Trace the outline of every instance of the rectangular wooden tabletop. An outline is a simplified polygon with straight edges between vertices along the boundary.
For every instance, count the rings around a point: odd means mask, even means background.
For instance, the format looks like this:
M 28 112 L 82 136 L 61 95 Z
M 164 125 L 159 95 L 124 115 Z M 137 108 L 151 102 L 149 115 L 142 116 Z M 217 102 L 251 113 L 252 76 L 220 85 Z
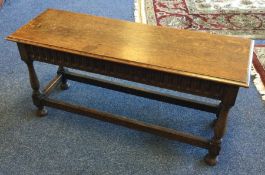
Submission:
M 116 62 L 168 72 L 191 77 L 195 77 L 245 87 L 249 87 L 250 71 L 250 67 L 252 58 L 253 42 L 248 39 L 216 35 L 207 33 L 173 29 L 165 27 L 152 26 L 130 22 L 99 17 L 85 14 L 81 14 L 59 10 L 49 9 L 6 38 L 9 40 L 53 49 L 71 53 L 83 55 L 100 59 L 110 60 Z

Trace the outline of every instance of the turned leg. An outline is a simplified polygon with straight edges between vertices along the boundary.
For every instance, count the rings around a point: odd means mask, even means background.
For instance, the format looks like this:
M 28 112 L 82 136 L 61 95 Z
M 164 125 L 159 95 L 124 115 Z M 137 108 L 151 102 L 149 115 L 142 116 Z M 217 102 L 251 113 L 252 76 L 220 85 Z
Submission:
M 219 109 L 217 113 L 216 114 L 216 119 L 214 119 L 210 125 L 213 129 L 214 128 L 218 119 L 220 115 L 222 103 L 219 104 Z
M 41 98 L 43 98 L 43 94 L 41 93 L 39 89 L 40 87 L 38 78 L 33 65 L 33 61 L 26 61 L 27 66 L 28 68 L 30 80 L 30 83 L 33 90 L 32 97 L 34 105 L 38 108 L 37 113 L 35 113 L 39 116 L 43 116 L 47 115 L 47 111 L 41 103 Z
M 216 119 L 214 119 L 210 125 L 213 129 L 214 128 L 217 122 L 220 115 L 220 110 L 216 115 Z
M 65 72 L 68 70 L 66 69 L 62 66 L 59 66 L 57 73 L 57 74 L 61 74 L 62 76 L 62 81 L 60 86 L 62 90 L 67 90 L 68 89 L 70 85 L 65 76 Z
M 226 126 L 227 122 L 228 114 L 230 107 L 226 107 L 224 105 L 220 111 L 218 118 L 217 117 L 216 122 L 214 128 L 214 135 L 211 141 L 210 142 L 210 147 L 208 151 L 208 153 L 205 157 L 205 162 L 209 165 L 215 165 L 217 162 L 219 153 L 221 149 L 222 138 L 224 135 L 226 130 Z
M 213 129 L 214 128 L 218 119 L 219 115 L 216 119 L 214 119 L 210 125 Z
M 227 124 L 228 114 L 230 109 L 235 103 L 236 98 L 238 91 L 239 88 L 234 86 L 226 86 L 224 90 L 224 94 L 221 100 L 223 102 L 221 102 L 219 110 L 217 114 L 217 118 L 214 122 L 213 124 L 214 130 L 214 135 L 210 142 L 208 153 L 205 157 L 204 159 L 207 164 L 212 166 L 216 164 L 218 159 L 218 156 L 220 152 L 221 148 L 222 139 L 225 133 Z

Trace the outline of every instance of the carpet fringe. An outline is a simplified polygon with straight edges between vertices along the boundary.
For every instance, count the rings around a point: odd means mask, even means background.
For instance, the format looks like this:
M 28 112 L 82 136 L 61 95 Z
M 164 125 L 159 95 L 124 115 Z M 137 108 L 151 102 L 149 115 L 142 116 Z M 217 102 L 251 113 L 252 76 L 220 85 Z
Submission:
M 262 96 L 262 100 L 264 100 L 265 102 L 265 86 L 264 86 L 259 74 L 258 73 L 254 67 L 253 65 L 251 71 L 251 75 L 255 76 L 254 77 L 254 80 L 253 81 L 256 88 L 261 95 Z
M 134 12 L 135 22 L 140 23 L 141 23 L 141 20 L 140 15 L 141 17 L 140 5 L 139 0 L 134 0 L 134 9 L 135 7 Z
M 147 20 L 145 10 L 145 1 L 143 0 L 134 0 L 134 4 L 135 10 L 134 9 L 135 22 L 146 24 L 147 24 Z

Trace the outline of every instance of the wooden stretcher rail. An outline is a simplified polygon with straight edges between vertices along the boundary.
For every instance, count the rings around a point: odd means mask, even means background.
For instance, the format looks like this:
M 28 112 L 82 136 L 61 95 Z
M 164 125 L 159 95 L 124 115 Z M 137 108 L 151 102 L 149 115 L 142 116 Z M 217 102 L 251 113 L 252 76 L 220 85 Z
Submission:
M 159 126 L 145 123 L 130 119 L 128 119 L 124 117 L 103 112 L 83 107 L 52 99 L 47 98 L 43 98 L 41 103 L 46 106 L 52 107 L 58 109 L 78 114 L 99 120 L 119 125 L 129 128 L 154 134 L 165 137 L 169 139 L 176 140 L 203 148 L 208 149 L 209 147 L 209 141 L 203 138 L 189 134 L 175 131 L 176 130 L 166 128 Z
M 143 88 L 136 87 L 123 84 L 115 82 L 115 83 L 110 81 L 88 76 L 75 73 L 67 71 L 65 74 L 66 79 L 89 84 L 96 86 L 102 87 L 108 89 L 117 91 L 125 93 L 143 97 L 159 101 L 177 105 L 196 109 L 212 113 L 217 113 L 219 109 L 219 104 L 213 104 L 205 102 L 202 102 L 182 97 L 178 97 L 171 95 L 160 93 L 149 89 L 147 90 Z
M 55 88 L 61 83 L 62 75 L 58 74 L 60 75 L 56 75 L 53 80 L 50 81 L 48 85 L 44 88 L 43 92 L 45 96 L 49 96 L 49 95 L 52 91 L 54 88 Z

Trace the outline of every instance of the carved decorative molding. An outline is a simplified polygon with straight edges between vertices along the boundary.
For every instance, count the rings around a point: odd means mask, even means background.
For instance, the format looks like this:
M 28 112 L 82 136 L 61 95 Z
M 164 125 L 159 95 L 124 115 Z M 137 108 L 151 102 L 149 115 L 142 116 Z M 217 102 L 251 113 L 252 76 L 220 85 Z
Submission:
M 30 45 L 24 45 L 29 59 L 52 64 L 78 69 L 94 73 L 96 73 L 114 77 L 128 80 L 145 84 L 182 92 L 197 95 L 204 96 L 217 99 L 221 99 L 225 86 L 214 82 L 206 81 L 202 79 L 198 79 L 176 75 L 172 73 L 167 73 L 154 70 L 131 66 L 120 63 L 116 63 L 109 61 L 101 60 L 63 52 Z

